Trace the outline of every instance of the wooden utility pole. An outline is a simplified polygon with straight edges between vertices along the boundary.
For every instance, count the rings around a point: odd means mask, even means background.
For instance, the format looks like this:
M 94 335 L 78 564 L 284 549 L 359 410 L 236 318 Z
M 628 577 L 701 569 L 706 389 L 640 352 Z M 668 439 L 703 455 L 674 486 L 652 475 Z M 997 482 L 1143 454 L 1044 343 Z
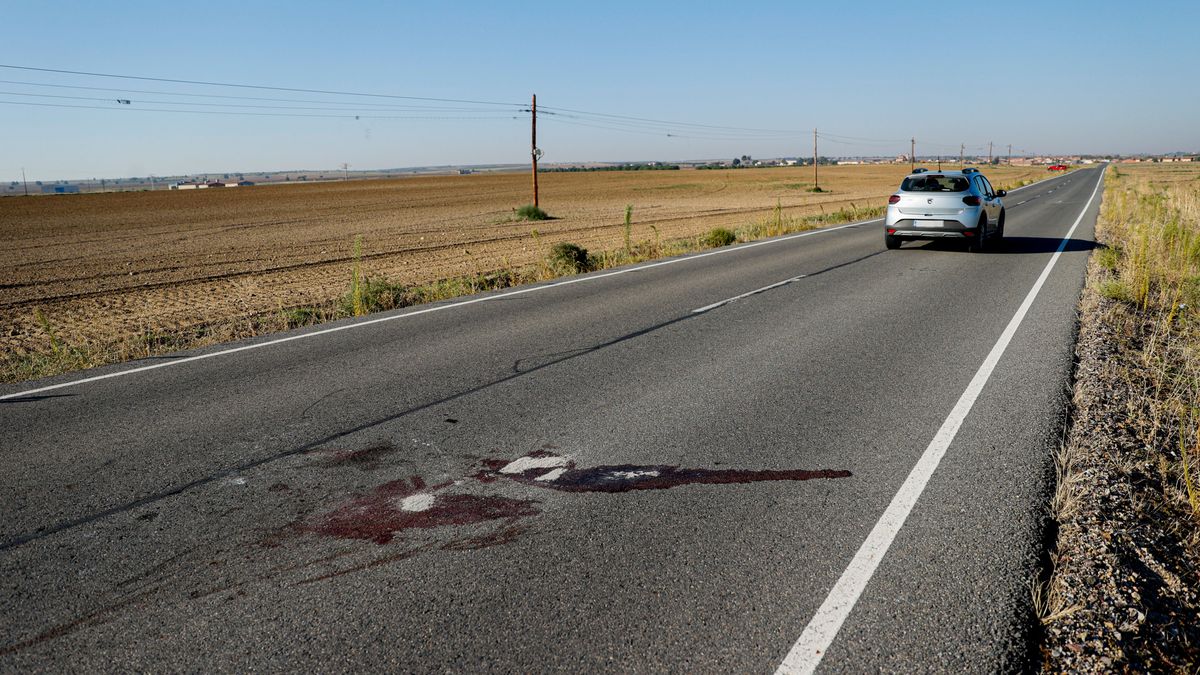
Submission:
M 536 93 L 532 96 L 531 119 L 531 148 L 532 170 L 533 206 L 539 207 L 538 182 L 538 168 L 537 168 L 539 153 L 537 146 L 536 133 L 536 119 L 537 115 L 536 100 Z
M 960 168 L 965 168 L 964 155 L 965 148 L 965 144 L 960 144 Z
M 24 195 L 28 197 L 28 186 L 24 167 L 22 167 L 22 176 L 24 188 Z
M 1011 152 L 1012 148 L 1011 144 L 1008 144 L 1007 149 L 1008 150 L 1006 159 L 1006 163 L 1011 166 Z
M 814 128 L 814 142 L 813 157 L 814 179 L 814 187 L 819 188 L 818 173 L 818 152 L 817 139 L 818 137 L 816 128 Z
M 915 170 L 915 137 L 912 137 L 910 145 L 910 171 Z
M 993 156 L 993 142 L 989 141 L 988 164 L 991 165 Z

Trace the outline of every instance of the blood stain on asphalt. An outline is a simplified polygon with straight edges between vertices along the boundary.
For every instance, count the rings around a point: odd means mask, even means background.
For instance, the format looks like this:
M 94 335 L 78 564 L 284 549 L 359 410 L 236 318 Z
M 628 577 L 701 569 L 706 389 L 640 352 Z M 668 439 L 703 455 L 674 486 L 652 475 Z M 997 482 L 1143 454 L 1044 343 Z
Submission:
M 400 533 L 409 530 L 424 530 L 446 526 L 460 526 L 496 521 L 512 521 L 539 513 L 537 501 L 467 494 L 435 494 L 440 490 L 453 484 L 449 482 L 430 487 L 418 476 L 407 480 L 391 481 L 378 487 L 369 495 L 353 499 L 331 512 L 303 525 L 301 530 L 333 537 L 371 541 L 381 545 L 389 543 Z
M 681 468 L 673 465 L 605 465 L 580 469 L 572 462 L 540 451 L 511 462 L 499 460 L 486 460 L 482 463 L 486 469 L 476 476 L 482 480 L 506 478 L 537 487 L 567 492 L 591 492 L 618 493 L 641 490 L 662 490 L 684 485 L 707 484 L 742 484 L 767 481 L 798 481 L 852 477 L 851 472 L 844 470 L 769 469 L 765 470 Z

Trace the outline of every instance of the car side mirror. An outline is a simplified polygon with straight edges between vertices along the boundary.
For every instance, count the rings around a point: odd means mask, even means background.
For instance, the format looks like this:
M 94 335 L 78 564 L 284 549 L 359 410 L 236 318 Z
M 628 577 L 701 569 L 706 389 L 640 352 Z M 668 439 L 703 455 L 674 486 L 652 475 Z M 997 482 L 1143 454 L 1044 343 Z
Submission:
M 999 197 L 1003 197 L 1007 195 L 1007 191 L 1005 190 L 998 190 L 995 194 Z

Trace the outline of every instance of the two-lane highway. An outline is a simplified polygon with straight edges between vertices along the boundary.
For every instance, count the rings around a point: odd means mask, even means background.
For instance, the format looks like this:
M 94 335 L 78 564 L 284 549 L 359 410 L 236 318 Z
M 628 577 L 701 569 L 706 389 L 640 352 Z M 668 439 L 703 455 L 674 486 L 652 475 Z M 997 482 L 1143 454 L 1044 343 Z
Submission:
M 0 576 L 0 670 L 392 669 L 409 671 L 680 670 L 1019 670 L 1030 657 L 1030 583 L 1041 557 L 1055 446 L 1067 401 L 1078 298 L 1100 198 L 1101 170 L 1088 169 L 1009 193 L 1005 249 L 986 255 L 920 242 L 886 252 L 879 221 L 844 226 L 101 370 L 0 390 Z

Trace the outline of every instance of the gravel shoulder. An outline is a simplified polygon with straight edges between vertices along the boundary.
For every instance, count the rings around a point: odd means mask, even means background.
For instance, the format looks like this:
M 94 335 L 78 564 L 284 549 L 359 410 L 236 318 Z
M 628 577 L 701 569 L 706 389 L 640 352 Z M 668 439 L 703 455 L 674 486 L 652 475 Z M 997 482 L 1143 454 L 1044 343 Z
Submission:
M 1050 582 L 1035 592 L 1044 619 L 1043 672 L 1153 671 L 1195 672 L 1200 665 L 1200 563 L 1193 518 L 1172 494 L 1181 488 L 1167 464 L 1180 459 L 1161 428 L 1150 375 L 1141 348 L 1151 326 L 1113 300 L 1103 298 L 1096 289 L 1106 274 L 1093 259 L 1081 305 L 1072 427 L 1059 459 L 1059 487 L 1053 503 L 1059 532 L 1051 557 L 1053 570 Z M 1146 443 L 1147 437 L 1160 439 L 1158 443 Z

